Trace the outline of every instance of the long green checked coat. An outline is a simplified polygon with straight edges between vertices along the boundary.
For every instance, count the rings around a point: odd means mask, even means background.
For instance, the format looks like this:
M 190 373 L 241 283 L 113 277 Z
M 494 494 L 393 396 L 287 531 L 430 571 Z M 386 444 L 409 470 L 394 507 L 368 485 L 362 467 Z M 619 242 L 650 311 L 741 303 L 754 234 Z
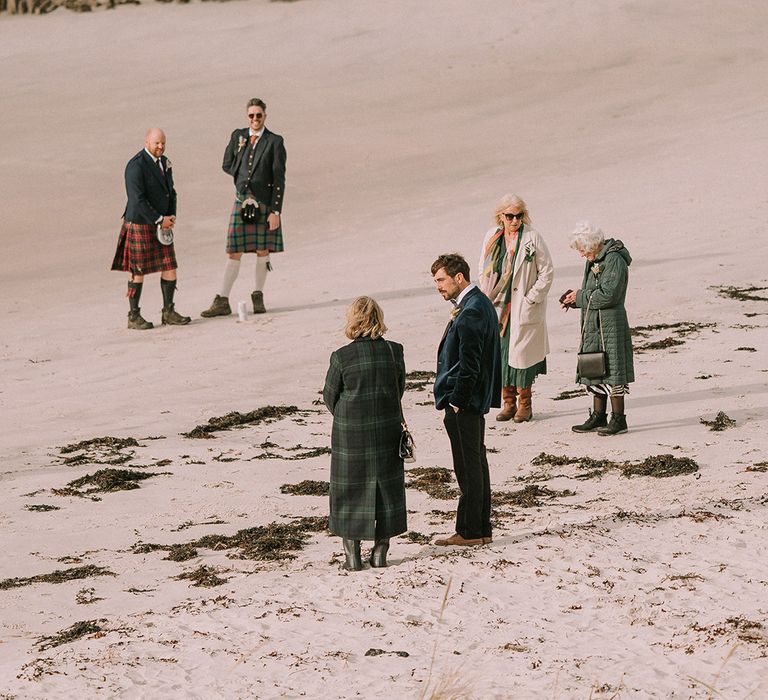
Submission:
M 404 391 L 405 371 L 402 345 L 379 338 L 360 337 L 332 353 L 323 392 L 324 402 L 333 415 L 330 491 L 330 512 L 329 529 L 336 535 L 357 540 L 371 540 L 395 536 L 407 530 L 403 460 L 399 456 L 399 443 L 401 428 L 399 401 Z

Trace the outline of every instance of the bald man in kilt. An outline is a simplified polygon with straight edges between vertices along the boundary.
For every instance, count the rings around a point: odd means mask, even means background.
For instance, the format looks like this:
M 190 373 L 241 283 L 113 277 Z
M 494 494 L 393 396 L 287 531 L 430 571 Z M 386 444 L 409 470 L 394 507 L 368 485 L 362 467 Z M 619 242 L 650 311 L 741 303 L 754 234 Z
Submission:
M 254 313 L 265 313 L 263 290 L 268 272 L 271 268 L 270 253 L 284 251 L 281 224 L 281 214 L 285 185 L 286 152 L 283 137 L 266 129 L 266 105 L 261 99 L 253 98 L 247 102 L 246 114 L 249 126 L 233 131 L 226 147 L 222 165 L 223 171 L 232 176 L 235 184 L 235 199 L 230 215 L 226 250 L 228 258 L 221 287 L 209 308 L 200 314 L 204 317 L 226 316 L 232 313 L 229 297 L 233 285 L 238 276 L 243 253 L 257 253 L 254 288 L 251 295 Z M 245 221 L 240 213 L 246 199 L 255 202 L 256 216 L 254 221 Z
M 174 298 L 177 276 L 177 266 L 173 242 L 165 246 L 158 238 L 158 228 L 171 232 L 176 219 L 176 194 L 170 161 L 164 156 L 166 137 L 162 130 L 151 127 L 145 136 L 145 148 L 128 161 L 125 171 L 125 181 L 127 200 L 115 255 L 111 270 L 129 271 L 128 294 L 129 304 L 128 329 L 145 330 L 153 328 L 153 324 L 141 316 L 139 304 L 145 275 L 156 272 L 161 272 L 161 288 L 163 299 L 162 321 L 163 325 L 187 325 L 191 319 L 175 311 Z

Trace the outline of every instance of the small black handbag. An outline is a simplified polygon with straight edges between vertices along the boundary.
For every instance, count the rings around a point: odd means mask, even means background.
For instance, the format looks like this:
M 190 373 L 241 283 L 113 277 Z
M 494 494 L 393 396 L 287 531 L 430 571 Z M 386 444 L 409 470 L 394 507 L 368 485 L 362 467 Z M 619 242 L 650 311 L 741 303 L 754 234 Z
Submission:
M 401 426 L 401 433 L 399 441 L 399 457 L 406 463 L 411 463 L 415 462 L 415 443 L 403 415 L 402 407 L 402 403 L 399 397 L 399 390 L 396 380 L 395 385 L 400 410 Z M 396 371 L 396 365 L 393 351 L 389 342 L 385 340 L 393 361 L 393 369 L 395 369 L 395 379 L 397 378 Z
M 602 350 L 595 352 L 579 352 L 577 356 L 577 376 L 582 378 L 594 380 L 605 378 L 608 374 L 608 364 L 603 333 L 602 321 L 599 309 L 598 312 L 598 320 Z M 581 345 L 580 349 L 583 348 L 584 338 L 588 315 L 591 302 L 591 297 L 584 316 L 584 326 L 582 330 Z

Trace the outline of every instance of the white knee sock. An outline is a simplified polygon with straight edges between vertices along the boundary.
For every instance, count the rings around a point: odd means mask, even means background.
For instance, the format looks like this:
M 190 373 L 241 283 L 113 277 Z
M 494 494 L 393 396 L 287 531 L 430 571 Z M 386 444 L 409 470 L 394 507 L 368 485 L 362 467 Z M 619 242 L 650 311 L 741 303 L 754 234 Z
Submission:
M 265 256 L 257 256 L 255 271 L 255 291 L 263 291 L 267 275 L 270 268 L 270 260 L 269 255 Z
M 240 265 L 240 260 L 233 259 L 229 258 L 225 268 L 224 276 L 221 288 L 221 292 L 220 296 L 228 298 L 234 283 L 239 273 Z

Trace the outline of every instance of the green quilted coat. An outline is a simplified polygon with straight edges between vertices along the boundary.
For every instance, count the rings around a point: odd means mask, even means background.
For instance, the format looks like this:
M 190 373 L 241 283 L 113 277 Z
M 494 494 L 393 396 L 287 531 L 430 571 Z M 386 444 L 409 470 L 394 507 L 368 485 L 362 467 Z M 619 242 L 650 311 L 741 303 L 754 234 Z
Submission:
M 377 537 L 390 537 L 406 532 L 407 524 L 403 462 L 399 455 L 399 443 L 401 432 L 400 405 L 405 383 L 405 370 L 402 345 L 379 338 L 360 337 L 332 353 L 323 393 L 324 402 L 333 415 L 330 487 L 330 508 L 329 529 L 336 535 L 356 540 L 373 540 Z
M 576 306 L 581 308 L 581 327 L 583 342 L 579 352 L 596 352 L 604 348 L 608 357 L 608 376 L 601 379 L 588 379 L 577 375 L 577 382 L 586 385 L 600 384 L 619 385 L 634 382 L 633 351 L 629 325 L 625 308 L 625 300 L 628 282 L 628 268 L 631 263 L 631 255 L 620 240 L 608 239 L 593 263 L 587 260 L 582 286 L 576 297 Z M 602 348 L 600 321 L 602 325 L 605 347 Z

